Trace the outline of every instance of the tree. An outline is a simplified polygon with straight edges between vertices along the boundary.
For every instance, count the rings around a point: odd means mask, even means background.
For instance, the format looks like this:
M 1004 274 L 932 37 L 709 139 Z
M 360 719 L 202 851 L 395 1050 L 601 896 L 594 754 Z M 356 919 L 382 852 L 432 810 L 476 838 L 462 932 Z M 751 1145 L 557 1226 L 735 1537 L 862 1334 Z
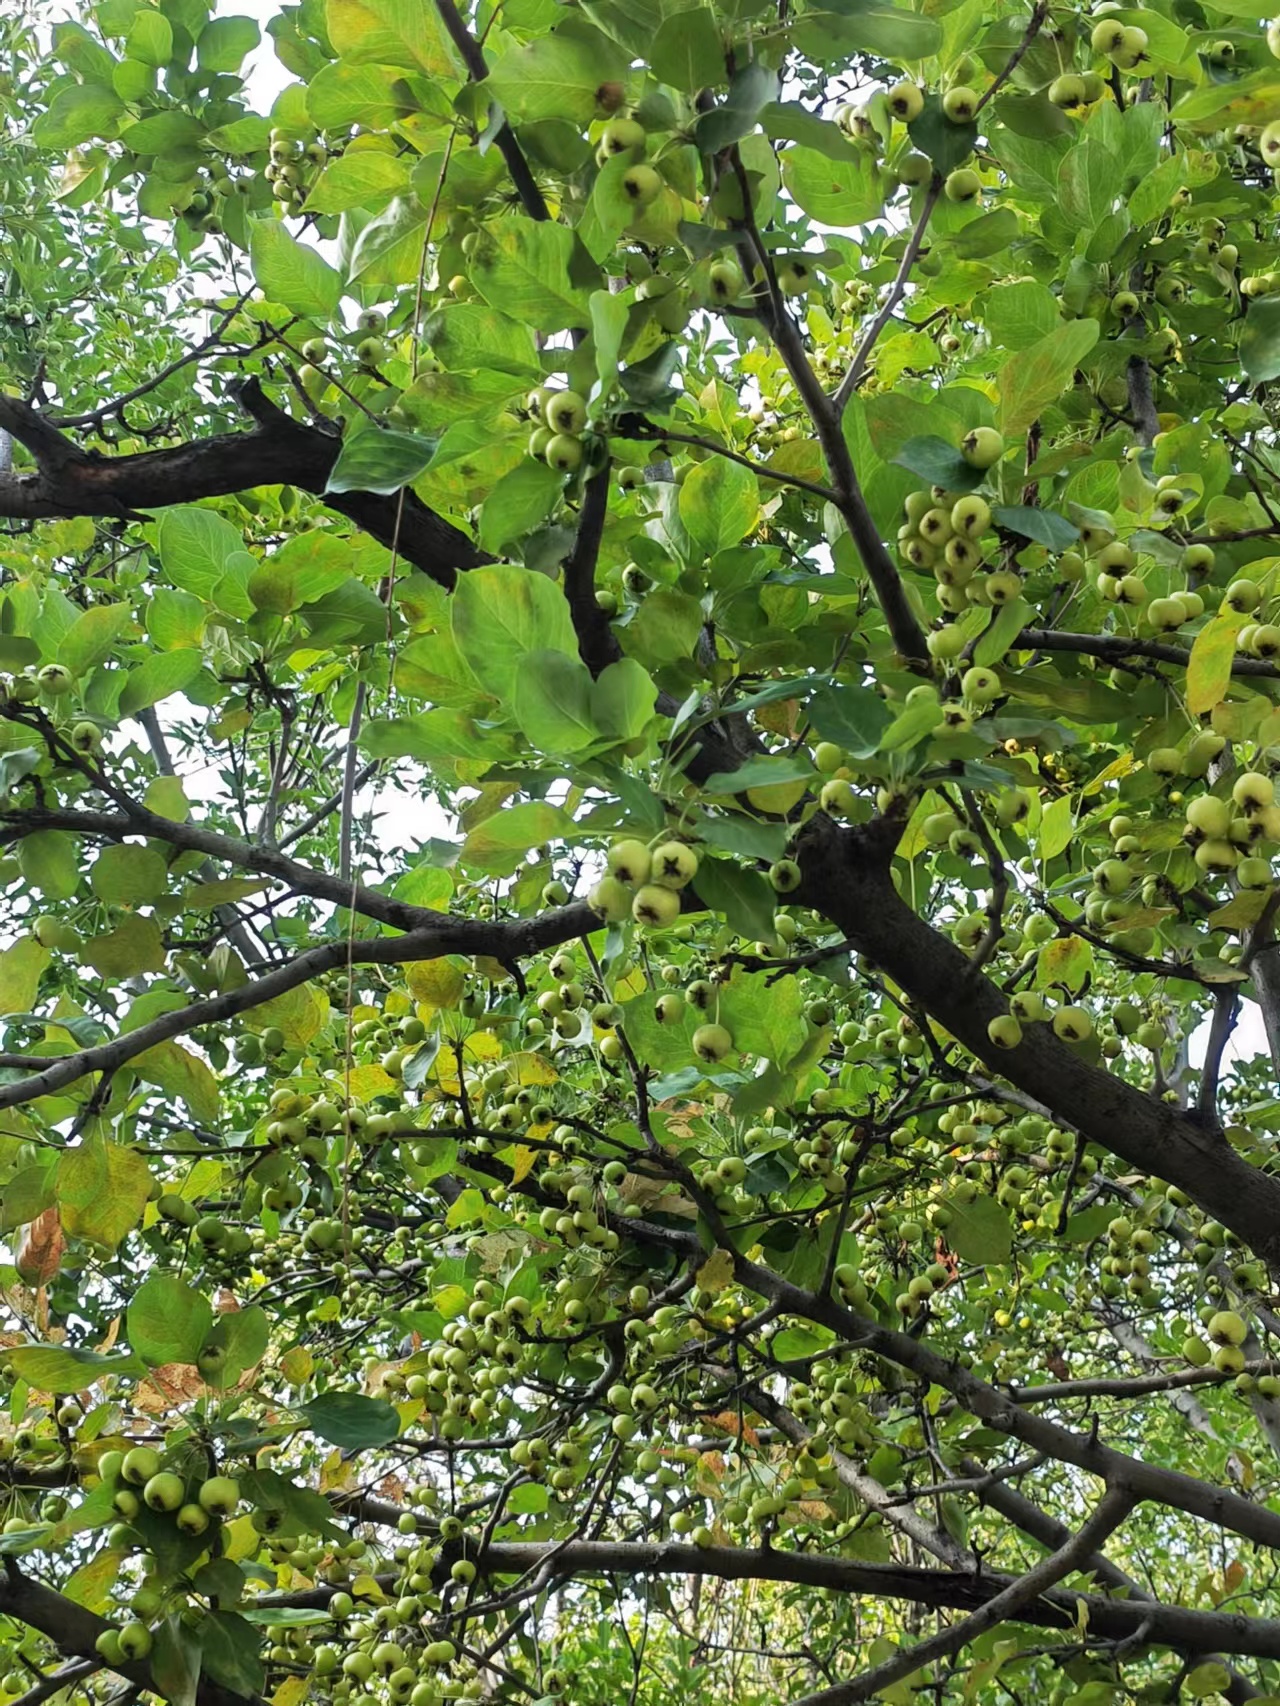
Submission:
M 286 85 L 264 113 L 244 80 L 259 25 L 196 0 L 98 0 L 73 21 L 4 23 L 0 665 L 2 1362 L 0 1686 L 9 1705 L 154 1696 L 178 1706 L 511 1702 L 1095 1702 L 1280 1697 L 1280 1454 L 1277 896 L 1280 274 L 1275 261 L 1280 37 L 1248 4 L 813 6 L 302 0 L 267 24 Z M 1241 1016 L 1266 1047 L 1228 1053 Z

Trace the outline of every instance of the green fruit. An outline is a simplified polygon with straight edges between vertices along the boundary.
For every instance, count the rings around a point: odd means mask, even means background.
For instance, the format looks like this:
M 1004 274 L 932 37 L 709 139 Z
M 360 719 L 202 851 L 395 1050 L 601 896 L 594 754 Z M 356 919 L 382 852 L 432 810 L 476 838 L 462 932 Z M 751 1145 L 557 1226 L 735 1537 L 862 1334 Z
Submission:
M 609 157 L 643 148 L 646 142 L 646 132 L 643 126 L 635 119 L 617 118 L 609 122 L 601 133 L 599 149 L 604 156 Z
M 963 439 L 960 447 L 963 458 L 973 468 L 984 471 L 993 466 L 1003 455 L 1005 446 L 1003 436 L 995 429 L 988 427 L 978 427 L 971 430 Z
M 553 435 L 546 445 L 543 453 L 546 464 L 558 472 L 569 473 L 575 471 L 581 466 L 584 456 L 584 451 L 581 439 L 562 433 Z
M 663 179 L 656 169 L 646 164 L 638 164 L 629 168 L 622 178 L 621 185 L 626 196 L 638 210 L 644 210 L 654 202 L 663 188 Z
M 199 1505 L 210 1514 L 224 1518 L 231 1515 L 239 1501 L 240 1494 L 239 1485 L 234 1479 L 224 1476 L 214 1476 L 204 1481 L 198 1489 L 197 1498 Z
M 182 1504 L 185 1490 L 182 1478 L 174 1472 L 162 1471 L 150 1477 L 143 1489 L 143 1500 L 149 1509 L 162 1513 L 176 1512 Z
M 678 893 L 668 887 L 653 884 L 643 886 L 637 891 L 632 902 L 632 915 L 638 923 L 653 928 L 665 928 L 674 923 L 681 912 L 681 903 Z
M 120 1468 L 121 1476 L 129 1485 L 137 1487 L 143 1486 L 161 1471 L 162 1461 L 160 1452 L 149 1446 L 139 1446 L 131 1449 L 124 1455 Z
M 581 433 L 586 423 L 587 414 L 585 401 L 578 393 L 566 390 L 553 393 L 543 406 L 542 417 L 547 427 L 554 436 L 564 434 L 575 436 Z
M 950 201 L 962 203 L 972 201 L 978 197 L 982 189 L 982 181 L 978 173 L 971 168 L 958 168 L 948 174 L 944 182 L 944 193 Z
M 951 87 L 944 96 L 942 103 L 944 113 L 948 119 L 957 124 L 972 122 L 977 112 L 979 104 L 979 96 L 973 89 L 963 85 Z
M 732 1034 L 721 1024 L 705 1024 L 696 1029 L 692 1038 L 693 1050 L 698 1059 L 711 1064 L 719 1062 L 732 1050 L 733 1044 Z
M 61 697 L 71 692 L 75 684 L 75 677 L 66 666 L 52 662 L 40 669 L 36 677 L 40 690 L 50 697 Z
M 924 93 L 916 83 L 903 81 L 889 88 L 886 95 L 886 105 L 895 118 L 908 124 L 914 121 L 924 109 Z

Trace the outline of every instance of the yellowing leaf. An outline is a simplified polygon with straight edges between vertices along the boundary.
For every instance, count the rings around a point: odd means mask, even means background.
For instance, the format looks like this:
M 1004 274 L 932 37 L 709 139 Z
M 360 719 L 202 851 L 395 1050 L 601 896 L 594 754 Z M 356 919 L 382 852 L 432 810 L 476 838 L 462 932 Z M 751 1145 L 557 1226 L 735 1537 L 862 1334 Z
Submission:
M 410 962 L 405 967 L 405 977 L 410 991 L 417 1000 L 435 1007 L 451 1008 L 457 1006 L 465 987 L 465 974 L 447 958 L 437 960 Z
M 58 1205 L 64 1230 L 70 1235 L 114 1251 L 125 1235 L 140 1222 L 151 1188 L 151 1173 L 144 1158 L 134 1150 L 93 1138 L 66 1152 L 59 1159 L 56 1176 Z
M 1187 708 L 1194 716 L 1209 711 L 1225 697 L 1230 681 L 1238 636 L 1248 617 L 1226 608 L 1214 616 L 1196 636 L 1187 667 Z
M 195 1119 L 205 1124 L 213 1124 L 219 1116 L 220 1101 L 217 1081 L 207 1063 L 172 1040 L 165 1040 L 135 1058 L 132 1065 L 142 1078 L 183 1101 Z
M 300 1706 L 310 1690 L 310 1680 L 305 1676 L 287 1676 L 271 1696 L 271 1706 Z
M 526 1146 L 516 1146 L 514 1153 L 514 1159 L 512 1165 L 512 1185 L 519 1185 L 530 1173 L 537 1160 L 538 1152 Z
M 326 11 L 327 34 L 335 50 L 347 63 L 394 66 L 448 77 L 457 74 L 433 9 L 418 0 L 328 0 Z
M 0 1013 L 6 1014 L 30 1011 L 34 1006 L 39 978 L 52 956 L 32 935 L 20 939 L 0 953 Z
M 282 1033 L 287 1047 L 302 1048 L 328 1023 L 329 1001 L 325 993 L 309 985 L 304 985 L 249 1010 L 243 1022 L 257 1032 L 276 1026 Z
M 804 795 L 809 785 L 805 780 L 786 783 L 779 783 L 747 789 L 746 799 L 758 810 L 767 813 L 784 814 L 790 811 Z
M 508 1064 L 515 1082 L 522 1086 L 547 1086 L 557 1082 L 558 1076 L 554 1067 L 545 1057 L 529 1052 L 522 1052 L 512 1055 Z
M 377 1096 L 391 1094 L 398 1090 L 397 1082 L 377 1063 L 368 1063 L 354 1067 L 344 1081 L 351 1095 L 359 1101 L 367 1101 Z
M 732 1252 L 718 1247 L 697 1270 L 696 1279 L 700 1289 L 714 1296 L 719 1294 L 732 1281 L 734 1270 L 734 1258 Z

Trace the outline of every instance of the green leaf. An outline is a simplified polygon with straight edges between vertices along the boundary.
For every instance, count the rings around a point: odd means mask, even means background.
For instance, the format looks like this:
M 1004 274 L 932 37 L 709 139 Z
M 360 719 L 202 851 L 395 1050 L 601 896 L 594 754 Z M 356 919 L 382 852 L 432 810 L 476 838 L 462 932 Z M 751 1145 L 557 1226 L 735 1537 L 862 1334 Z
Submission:
M 564 477 L 539 459 L 530 457 L 523 460 L 496 481 L 482 505 L 479 526 L 479 543 L 486 552 L 499 556 L 508 545 L 543 525 L 563 494 Z
M 830 152 L 799 146 L 786 150 L 782 158 L 782 180 L 792 198 L 802 210 L 821 222 L 838 225 L 861 224 L 879 216 L 883 211 L 885 188 L 883 177 L 874 156 L 846 145 L 844 154 L 833 158 Z
M 809 699 L 807 707 L 809 718 L 817 734 L 824 740 L 836 743 L 852 758 L 866 758 L 878 751 L 880 740 L 893 718 L 883 698 L 872 689 L 848 683 L 834 682 L 822 688 Z
M 522 43 L 512 43 L 491 65 L 485 89 L 504 108 L 511 121 L 522 123 L 554 118 L 565 119 L 584 128 L 597 114 L 597 91 L 603 82 L 622 73 L 621 55 L 599 35 L 589 40 L 565 31 L 553 31 Z
M 577 643 L 567 602 L 559 587 L 543 575 L 507 564 L 469 570 L 460 580 L 450 600 L 451 629 L 459 654 L 481 687 L 500 700 L 510 700 L 528 653 L 550 651 L 576 656 Z
M 1280 377 L 1280 296 L 1269 295 L 1249 301 L 1239 344 L 1240 363 L 1249 379 L 1258 384 Z
M 946 1199 L 952 1216 L 946 1230 L 947 1242 L 965 1263 L 981 1266 L 1006 1263 L 1012 1251 L 1012 1227 L 1007 1213 L 993 1197 L 980 1195 L 971 1202 L 963 1202 L 954 1197 Z
M 18 846 L 19 867 L 24 880 L 49 900 L 70 899 L 76 892 L 80 883 L 79 844 L 76 838 L 63 832 L 39 831 L 22 839 Z
M 928 93 L 922 111 L 907 127 L 913 148 L 926 155 L 933 164 L 937 172 L 945 175 L 969 160 L 977 140 L 978 129 L 975 124 L 958 124 L 951 121 L 943 110 L 941 101 L 935 93 Z
M 723 458 L 710 458 L 696 465 L 679 490 L 679 508 L 680 518 L 693 543 L 708 556 L 737 543 L 754 528 L 759 511 L 759 499 L 756 478 L 749 469 Z
M 993 519 L 998 526 L 1040 543 L 1056 553 L 1070 548 L 1080 539 L 1079 529 L 1065 518 L 1053 511 L 1027 505 L 995 506 L 992 511 Z
M 127 607 L 121 604 L 95 606 L 81 614 L 64 636 L 58 649 L 58 659 L 78 677 L 86 675 L 109 657 L 117 638 L 130 620 L 130 613 Z
M 258 219 L 253 223 L 250 250 L 254 276 L 268 301 L 280 304 L 299 316 L 327 321 L 336 309 L 342 292 L 341 278 L 337 271 L 315 250 L 293 238 L 283 225 L 271 219 Z
M 1226 696 L 1236 651 L 1236 641 L 1248 618 L 1226 607 L 1208 621 L 1195 638 L 1187 665 L 1186 682 L 1187 709 L 1193 715 L 1200 715 L 1211 710 Z
M 54 95 L 47 108 L 38 114 L 32 127 L 34 139 L 40 147 L 64 153 L 97 138 L 109 139 L 116 135 L 119 122 L 126 112 L 123 102 L 113 89 L 93 82 L 63 88 Z
M 737 1051 L 777 1062 L 787 1062 L 804 1042 L 807 1028 L 803 1015 L 803 994 L 798 979 L 791 973 L 770 982 L 766 991 L 759 976 L 745 973 L 740 968 L 729 983 L 721 986 L 719 998 L 719 1020 L 729 1029 Z
M 261 1635 L 245 1618 L 230 1612 L 216 1610 L 206 1612 L 199 1622 L 196 1632 L 200 1648 L 203 1674 L 235 1695 L 242 1697 L 256 1697 L 264 1687 L 265 1672 L 260 1654 Z
M 103 848 L 90 870 L 90 883 L 97 897 L 108 904 L 133 907 L 152 903 L 165 893 L 168 885 L 168 873 L 164 857 L 154 848 L 120 844 Z
M 136 1056 L 131 1064 L 141 1078 L 183 1101 L 194 1119 L 206 1125 L 215 1124 L 220 1114 L 220 1095 L 217 1079 L 207 1063 L 172 1039 L 166 1039 Z
M 200 1643 L 195 1631 L 187 1627 L 179 1615 L 174 1613 L 164 1619 L 155 1630 L 153 1646 L 149 1659 L 151 1674 L 157 1688 L 172 1706 L 195 1706 L 201 1664 Z
M 812 762 L 781 755 L 754 757 L 732 772 L 719 772 L 708 778 L 703 785 L 703 793 L 715 796 L 743 793 L 751 789 L 768 787 L 791 782 L 812 780 L 814 776 Z
M 126 1330 L 129 1343 L 135 1353 L 153 1367 L 173 1363 L 194 1364 L 204 1344 L 213 1322 L 212 1306 L 204 1296 L 176 1275 L 157 1271 L 148 1275 L 133 1296 L 127 1311 Z
M 348 151 L 330 162 L 308 193 L 306 209 L 324 214 L 341 214 L 357 207 L 378 214 L 392 199 L 409 191 L 409 168 L 400 157 L 373 150 Z
M 730 927 L 748 940 L 772 940 L 774 933 L 774 916 L 777 897 L 767 880 L 758 872 L 736 861 L 704 856 L 700 862 L 696 879 L 697 894 L 707 907 L 723 916 Z
M 260 33 L 258 22 L 249 16 L 233 16 L 213 17 L 200 32 L 197 41 L 197 61 L 202 70 L 215 73 L 234 73 L 239 71 L 243 60 L 259 45 Z
M 1037 837 L 1037 850 L 1041 859 L 1047 861 L 1064 851 L 1071 841 L 1074 833 L 1074 815 L 1071 795 L 1064 794 L 1044 807 Z
M 323 23 L 334 50 L 349 64 L 370 64 L 380 67 L 394 66 L 439 77 L 455 77 L 458 66 L 436 12 L 414 0 L 328 0 Z
M 1082 359 L 1096 344 L 1100 330 L 1097 320 L 1079 319 L 1061 325 L 1036 343 L 1012 355 L 1001 367 L 997 379 L 1000 398 L 998 417 L 999 428 L 1007 438 L 1026 430 L 1046 406 L 1058 399 Z
M 565 225 L 508 213 L 498 226 L 485 226 L 470 258 L 469 277 L 476 290 L 491 306 L 545 333 L 589 325 L 589 292 L 600 285 L 598 270 L 574 233 Z
M 225 573 L 228 556 L 243 550 L 242 534 L 214 511 L 196 506 L 176 506 L 164 511 L 157 525 L 157 547 L 164 570 L 174 585 L 203 601 L 211 600 L 214 589 Z
M 754 130 L 765 104 L 776 97 L 778 90 L 778 75 L 760 60 L 753 60 L 733 75 L 725 101 L 698 117 L 694 132 L 697 148 L 704 153 L 717 153 Z
M 960 493 L 972 491 L 983 482 L 985 475 L 970 466 L 957 448 L 938 437 L 929 435 L 909 439 L 891 459 L 894 463 L 907 469 L 928 483 L 943 486 Z
M 467 835 L 460 858 L 463 864 L 501 874 L 514 870 L 531 848 L 561 839 L 572 831 L 572 819 L 561 809 L 543 802 L 527 802 L 501 810 L 478 825 Z
M 426 470 L 435 454 L 437 441 L 409 433 L 371 426 L 366 426 L 344 439 L 341 451 L 328 477 L 326 492 L 338 494 L 353 491 L 365 491 L 389 495 L 410 484 Z
M 69 1236 L 80 1238 L 109 1251 L 114 1251 L 129 1231 L 139 1224 L 151 1190 L 151 1174 L 145 1159 L 134 1150 L 92 1136 L 61 1155 L 57 1168 L 58 1207 L 63 1228 Z
M 657 689 L 651 677 L 636 659 L 624 658 L 607 666 L 592 685 L 591 706 L 593 720 L 600 734 L 619 742 L 630 741 L 643 733 L 655 711 Z
M 579 658 L 560 651 L 538 650 L 526 654 L 515 680 L 513 707 L 516 721 L 533 745 L 546 752 L 574 752 L 592 743 L 598 733 L 592 713 L 592 678 Z
M 725 49 L 720 27 L 714 12 L 708 7 L 696 6 L 669 15 L 659 27 L 648 50 L 649 61 L 653 74 L 660 81 L 690 94 L 716 87 L 726 81 Z
M 173 31 L 169 20 L 157 9 L 143 8 L 136 13 L 130 26 L 126 42 L 128 57 L 150 67 L 163 67 L 173 55 Z
M 202 1349 L 221 1348 L 225 1354 L 221 1378 L 224 1385 L 234 1384 L 261 1361 L 266 1351 L 269 1337 L 269 1321 L 265 1310 L 256 1304 L 246 1308 L 225 1312 L 216 1317 Z
M 319 1438 L 342 1449 L 356 1451 L 388 1443 L 396 1438 L 400 1430 L 399 1414 L 386 1402 L 350 1392 L 328 1392 L 296 1408 Z
M 20 1378 L 39 1391 L 61 1395 L 79 1392 L 107 1376 L 140 1376 L 146 1373 L 145 1365 L 135 1356 L 105 1356 L 92 1351 L 67 1347 L 32 1346 L 19 1347 L 3 1353 L 3 1360 Z
M 203 667 L 203 657 L 199 650 L 189 648 L 157 653 L 131 672 L 120 696 L 119 709 L 121 716 L 128 717 L 183 691 L 191 685 Z
M 115 929 L 90 939 L 84 950 L 84 957 L 104 978 L 126 978 L 149 972 L 159 972 L 165 968 L 165 951 L 160 925 L 154 917 L 135 915 L 126 917 Z

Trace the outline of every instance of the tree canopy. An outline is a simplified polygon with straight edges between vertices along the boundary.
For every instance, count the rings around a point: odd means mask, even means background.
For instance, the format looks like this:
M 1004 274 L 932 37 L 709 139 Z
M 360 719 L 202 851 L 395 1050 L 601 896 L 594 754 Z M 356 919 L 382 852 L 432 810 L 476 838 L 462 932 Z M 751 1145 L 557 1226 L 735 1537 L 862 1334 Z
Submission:
M 0 145 L 0 1703 L 435 1706 L 457 1699 L 591 1706 L 897 1706 L 1280 1700 L 1280 1094 L 1280 549 L 1279 30 L 1256 0 L 1157 0 L 1147 9 L 1001 0 L 301 0 L 260 21 L 192 0 L 78 0 L 74 17 L 5 14 Z M 254 99 L 262 54 L 277 61 L 279 95 Z

